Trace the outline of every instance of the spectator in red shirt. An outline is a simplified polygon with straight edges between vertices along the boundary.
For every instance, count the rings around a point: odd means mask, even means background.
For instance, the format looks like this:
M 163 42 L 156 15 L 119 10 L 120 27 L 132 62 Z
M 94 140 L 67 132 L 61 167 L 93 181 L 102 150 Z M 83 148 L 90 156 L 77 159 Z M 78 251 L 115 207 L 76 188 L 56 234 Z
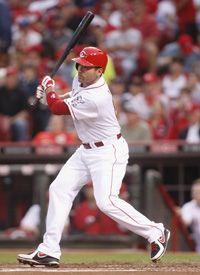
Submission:
M 77 138 L 76 134 L 73 132 L 68 132 L 66 128 L 65 122 L 65 118 L 62 116 L 56 116 L 52 115 L 50 118 L 49 123 L 47 127 L 46 131 L 42 131 L 36 134 L 32 141 L 36 144 L 40 144 L 47 145 L 54 144 L 67 145 L 76 143 L 78 141 Z
M 191 110 L 192 103 L 192 99 L 190 95 L 190 90 L 186 87 L 185 87 L 181 89 L 180 95 L 177 101 L 175 106 L 172 106 L 169 110 L 169 121 L 170 123 L 168 133 L 168 139 L 179 139 L 181 131 L 188 126 L 188 110 Z
M 151 127 L 152 137 L 155 140 L 167 139 L 168 127 L 168 121 L 165 107 L 161 102 L 157 101 L 154 105 L 152 109 L 152 113 L 149 122 Z
M 199 66 L 200 60 L 200 51 L 199 46 L 195 44 L 191 36 L 186 34 L 181 34 L 178 39 L 178 43 L 180 48 L 180 55 L 183 59 L 184 71 L 187 73 L 193 70 L 194 70 L 195 66 Z
M 193 0 L 173 0 L 176 6 L 176 10 L 178 18 L 179 28 L 180 33 L 186 33 L 192 36 L 193 40 L 196 42 L 197 42 L 198 30 L 196 22 L 196 12 L 194 2 Z
M 148 13 L 152 14 L 156 14 L 155 13 L 158 7 L 159 0 L 145 0 L 145 1 L 147 8 Z
M 158 66 L 161 70 L 166 68 L 169 66 L 173 59 L 178 57 L 182 59 L 183 65 L 183 69 L 185 73 L 188 73 L 192 71 L 196 71 L 194 70 L 199 67 L 200 59 L 200 49 L 198 45 L 194 43 L 194 42 L 191 36 L 187 34 L 181 34 L 176 41 L 166 44 L 160 53 L 157 60 Z

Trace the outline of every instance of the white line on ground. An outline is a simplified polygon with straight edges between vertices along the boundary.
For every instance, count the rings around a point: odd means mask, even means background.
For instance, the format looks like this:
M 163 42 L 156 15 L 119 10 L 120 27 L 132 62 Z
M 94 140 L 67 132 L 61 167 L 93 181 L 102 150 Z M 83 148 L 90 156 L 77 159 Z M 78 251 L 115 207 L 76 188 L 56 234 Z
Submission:
M 127 269 L 87 269 L 75 269 L 77 268 L 71 269 L 65 269 L 61 268 L 57 269 L 52 269 L 34 268 L 12 268 L 14 269 L 8 268 L 4 268 L 6 269 L 0 269 L 0 273 L 13 272 L 33 272 L 52 273 L 59 273 L 63 272 L 68 273 L 82 273 L 86 272 L 89 273 L 94 272 L 92 273 L 107 272 L 116 272 L 114 273 L 121 272 L 147 272 L 151 270 Z M 170 269 L 170 272 L 176 272 L 176 274 L 180 273 L 180 275 L 183 271 L 180 270 Z M 152 271 L 156 272 L 160 272 L 160 269 L 155 269 Z
M 138 270 L 132 269 L 127 270 L 125 269 L 121 270 L 111 269 L 107 270 L 103 269 L 68 269 L 49 269 L 33 268 L 29 268 L 23 269 L 25 268 L 19 269 L 21 268 L 11 269 L 7 268 L 2 270 L 0 268 L 0 273 L 3 272 L 38 272 L 55 273 L 59 273 L 63 272 L 67 273 L 80 272 L 78 273 L 85 272 L 89 272 L 87 273 L 94 272 L 117 272 L 135 272 L 137 271 L 142 272 L 140 271 L 144 272 L 146 270 Z

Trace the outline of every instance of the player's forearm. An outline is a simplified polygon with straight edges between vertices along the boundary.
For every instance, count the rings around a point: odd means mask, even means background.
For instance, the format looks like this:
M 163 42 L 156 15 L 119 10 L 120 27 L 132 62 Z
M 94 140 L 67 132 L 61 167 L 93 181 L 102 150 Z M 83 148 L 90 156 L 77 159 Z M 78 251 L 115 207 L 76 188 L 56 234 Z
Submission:
M 49 91 L 48 93 L 47 91 L 47 101 L 49 108 L 53 114 L 60 115 L 70 115 L 70 111 L 68 107 L 62 99 L 53 91 Z
M 70 98 L 71 96 L 71 92 L 68 92 L 62 95 L 60 95 L 60 98 L 63 99 Z

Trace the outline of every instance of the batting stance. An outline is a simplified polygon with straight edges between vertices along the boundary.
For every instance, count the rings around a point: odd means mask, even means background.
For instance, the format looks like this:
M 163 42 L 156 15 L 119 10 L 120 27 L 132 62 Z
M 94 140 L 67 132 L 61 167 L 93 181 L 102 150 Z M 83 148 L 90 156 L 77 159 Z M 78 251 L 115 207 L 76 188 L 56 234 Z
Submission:
M 104 79 L 103 74 L 107 64 L 107 54 L 103 51 L 94 47 L 85 47 L 81 52 L 79 57 L 72 59 L 76 64 L 78 74 L 73 81 L 70 97 L 66 95 L 62 98 L 57 95 L 54 89 L 55 85 L 54 80 L 48 76 L 44 77 L 41 84 L 37 89 L 36 96 L 41 99 L 45 94 L 49 108 L 53 114 L 62 115 L 71 115 L 78 135 L 82 143 L 72 156 L 68 159 L 51 185 L 49 189 L 49 203 L 46 222 L 46 233 L 44 234 L 43 241 L 33 253 L 29 254 L 19 254 L 17 259 L 20 263 L 32 265 L 39 265 L 55 267 L 59 267 L 59 259 L 61 255 L 60 246 L 61 235 L 67 218 L 71 209 L 73 201 L 80 190 L 90 179 L 93 183 L 94 194 L 97 205 L 99 209 L 124 227 L 148 240 L 151 245 L 151 261 L 157 261 L 164 255 L 170 235 L 170 231 L 164 228 L 163 224 L 151 221 L 118 196 L 122 181 L 125 174 L 129 155 L 127 143 L 120 133 L 120 127 L 116 117 L 110 90 Z

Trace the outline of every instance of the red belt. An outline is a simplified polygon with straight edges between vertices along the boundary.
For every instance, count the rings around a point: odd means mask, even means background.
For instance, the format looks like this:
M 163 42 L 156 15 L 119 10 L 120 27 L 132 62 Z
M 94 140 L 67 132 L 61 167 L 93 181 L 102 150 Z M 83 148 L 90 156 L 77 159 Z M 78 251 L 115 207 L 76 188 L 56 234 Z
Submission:
M 93 144 L 97 147 L 101 147 L 104 146 L 104 143 L 101 141 L 97 142 L 96 142 Z M 91 143 L 83 143 L 84 148 L 87 149 L 92 149 L 91 145 L 89 144 Z M 119 134 L 116 135 L 117 139 L 118 139 L 122 136 L 120 132 Z

